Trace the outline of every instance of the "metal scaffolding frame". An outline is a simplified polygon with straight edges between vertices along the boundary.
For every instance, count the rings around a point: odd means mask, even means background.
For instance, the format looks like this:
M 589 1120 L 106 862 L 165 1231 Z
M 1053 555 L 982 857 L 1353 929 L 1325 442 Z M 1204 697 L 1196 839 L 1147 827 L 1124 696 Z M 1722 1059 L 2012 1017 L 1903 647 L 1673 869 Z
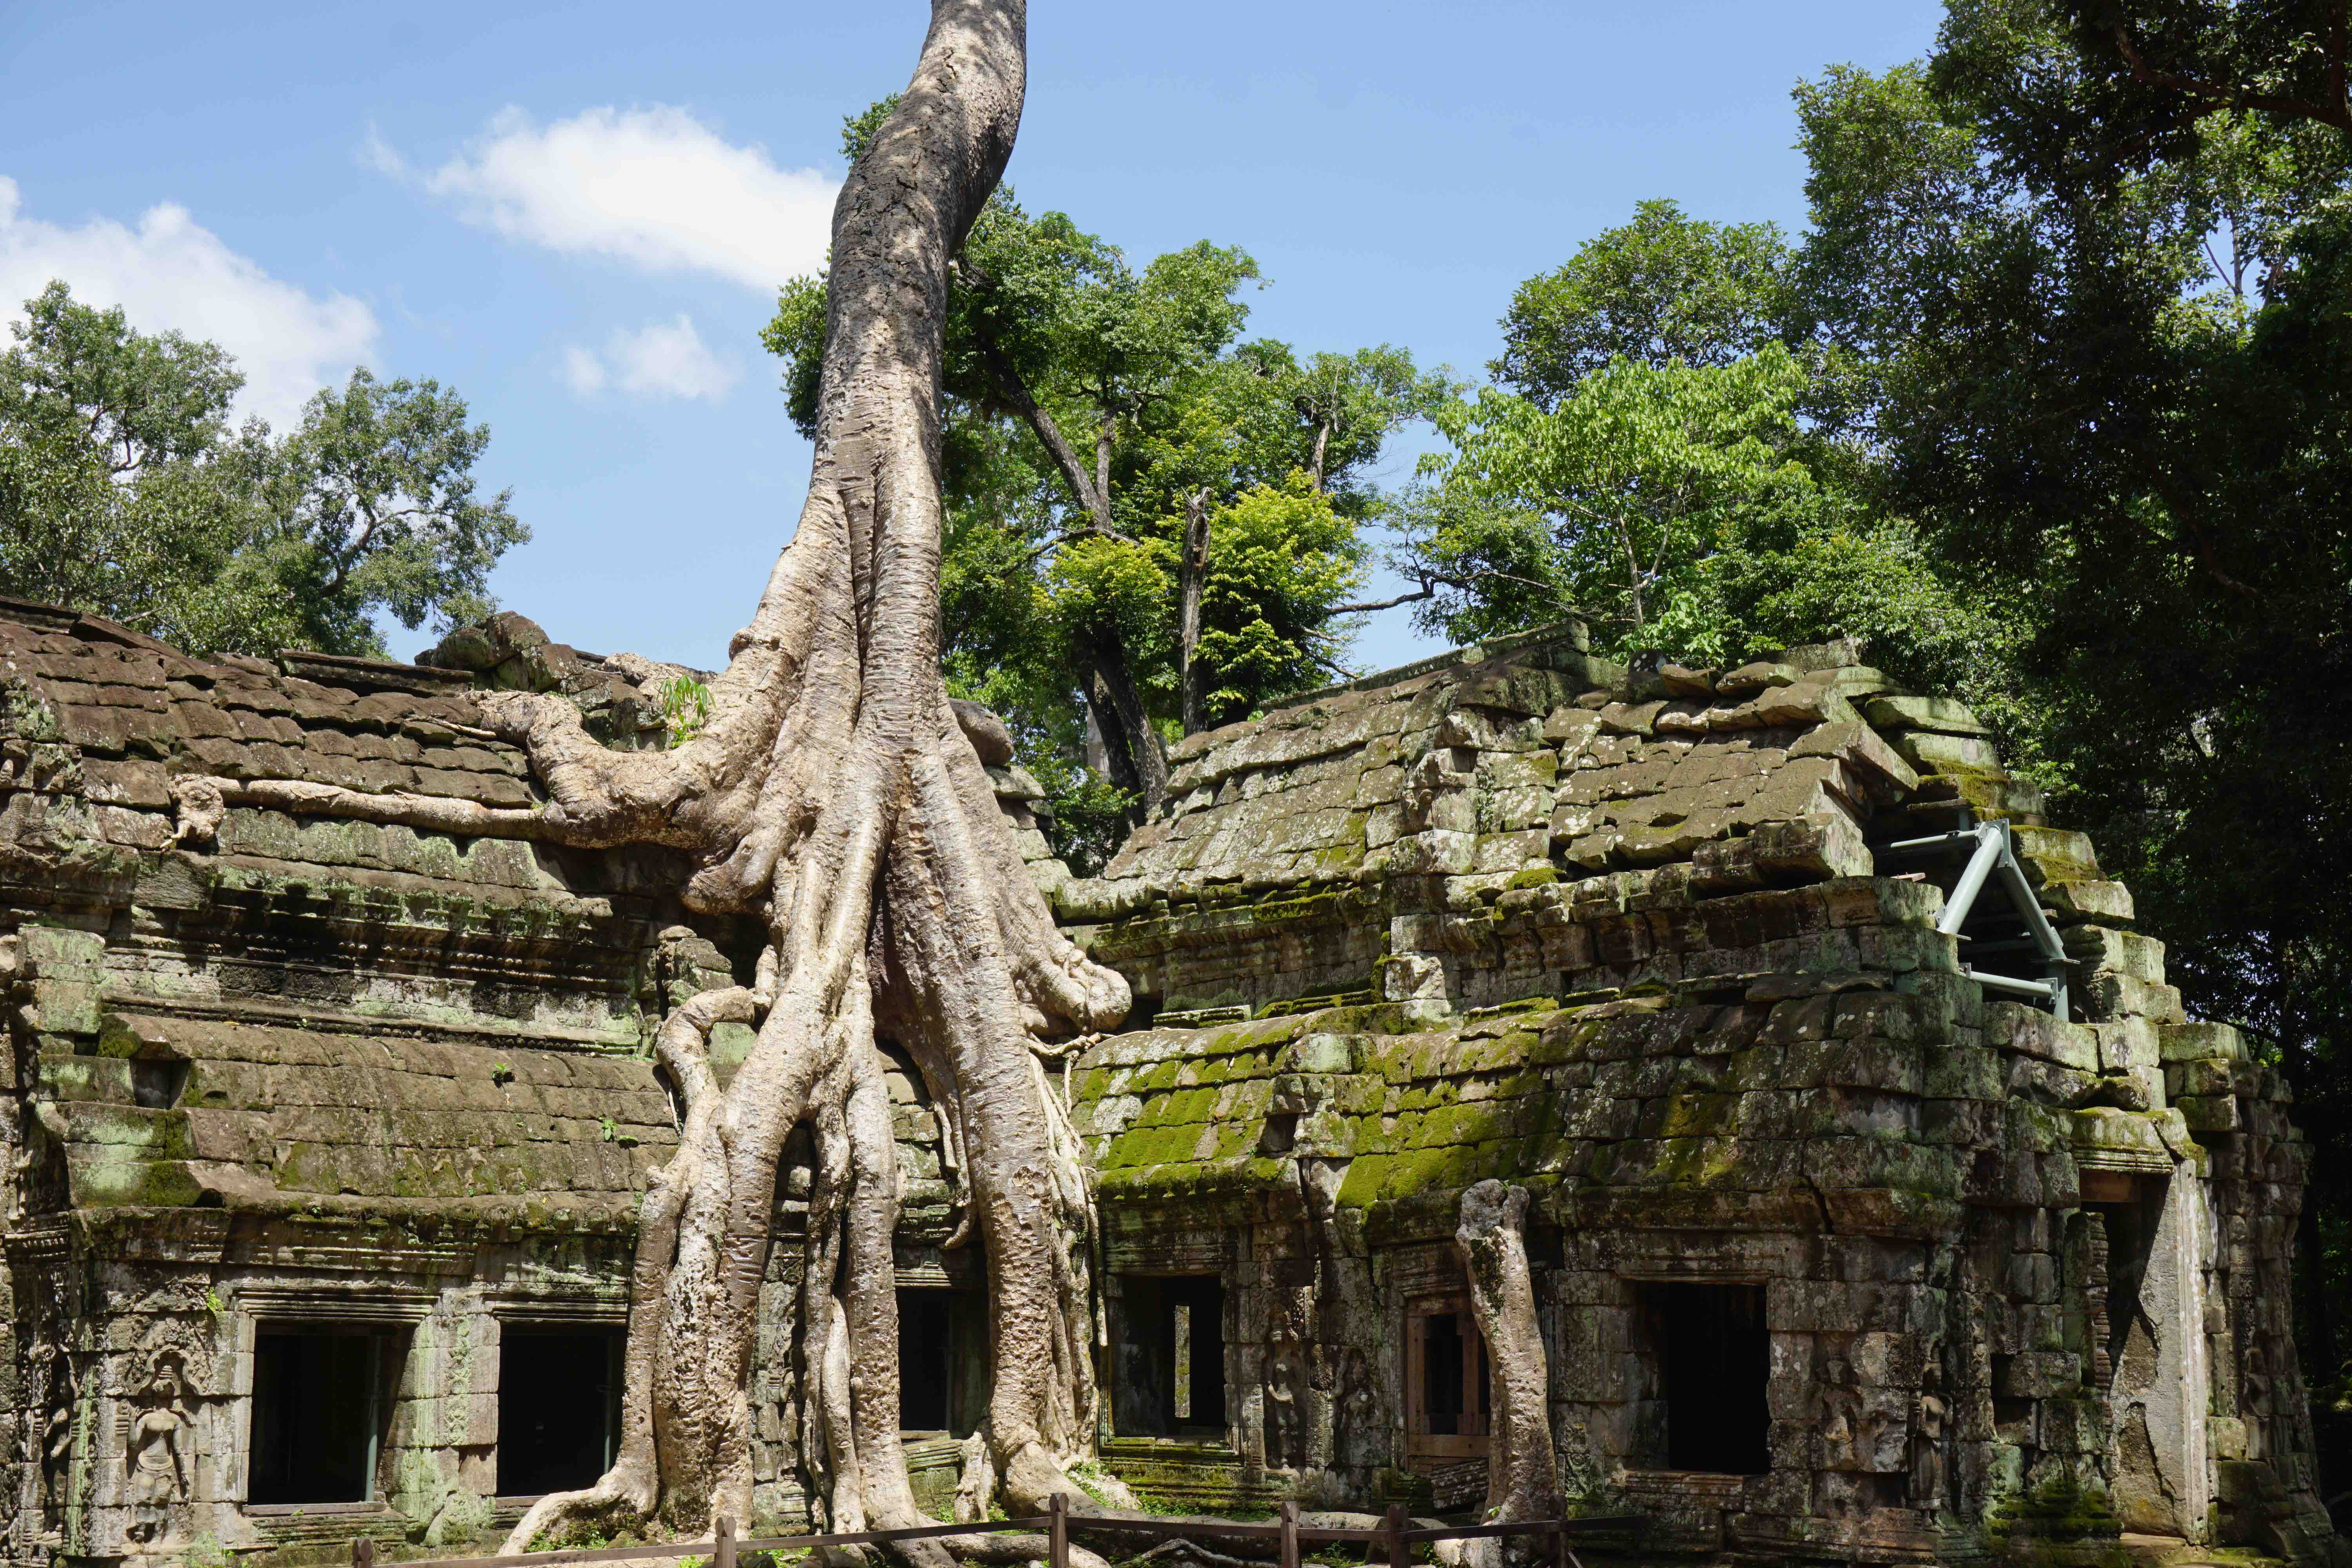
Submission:
M 1941 834 L 1884 845 L 1881 853 L 1920 857 L 1967 849 L 1970 857 L 1948 899 L 1937 931 L 1966 940 L 1960 933 L 1988 883 L 1996 880 L 2021 918 L 2027 935 L 2014 946 L 2030 949 L 2044 968 L 2045 978 L 2039 981 L 1982 970 L 1964 961 L 1961 973 L 1981 984 L 2045 1004 L 2061 1022 L 2069 1019 L 2067 962 L 2060 938 L 2050 923 L 2015 852 L 2013 837 L 2006 821 L 1991 821 Z

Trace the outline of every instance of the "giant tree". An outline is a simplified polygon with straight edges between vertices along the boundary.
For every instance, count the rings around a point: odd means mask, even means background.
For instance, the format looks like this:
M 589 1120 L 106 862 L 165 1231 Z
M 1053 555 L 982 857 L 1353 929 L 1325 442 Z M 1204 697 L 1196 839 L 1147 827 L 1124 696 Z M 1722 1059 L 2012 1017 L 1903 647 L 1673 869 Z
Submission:
M 753 984 L 700 994 L 664 1022 L 657 1050 L 687 1108 L 677 1152 L 652 1184 L 639 1217 L 619 1458 L 593 1489 L 543 1499 L 518 1526 L 510 1545 L 590 1512 L 657 1517 L 695 1529 L 717 1514 L 748 1517 L 752 1489 L 750 1378 L 757 1292 L 767 1271 L 779 1161 L 789 1133 L 808 1125 L 816 1149 L 793 1363 L 807 1406 L 805 1463 L 835 1527 L 918 1523 L 899 1441 L 895 1279 L 896 1156 L 877 1029 L 905 1046 L 921 1068 L 961 1155 L 972 1231 L 985 1245 L 994 1349 L 984 1446 L 1013 1508 L 1075 1492 L 1065 1467 L 1091 1442 L 1085 1187 L 1073 1139 L 1037 1061 L 1040 1040 L 1110 1026 L 1126 1011 L 1127 985 L 1062 939 L 1029 879 L 940 675 L 941 351 L 950 259 L 1003 169 L 1022 109 L 1025 18 L 1023 0 L 937 0 L 915 74 L 850 171 L 836 205 L 811 483 L 798 528 L 710 690 L 709 722 L 675 750 L 618 753 L 595 743 L 568 701 L 532 693 L 484 698 L 492 727 L 526 749 L 551 796 L 530 831 L 577 846 L 665 843 L 695 863 L 682 893 L 694 910 L 752 915 L 769 933 Z M 707 1033 L 721 1019 L 756 1023 L 755 1046 L 723 1089 L 705 1058 Z

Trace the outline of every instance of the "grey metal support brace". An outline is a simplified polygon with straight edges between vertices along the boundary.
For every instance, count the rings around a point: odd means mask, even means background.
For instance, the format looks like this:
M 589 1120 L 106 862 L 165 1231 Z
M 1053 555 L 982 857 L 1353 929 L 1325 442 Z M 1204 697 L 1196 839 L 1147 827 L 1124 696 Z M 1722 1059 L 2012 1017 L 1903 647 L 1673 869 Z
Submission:
M 2006 821 L 1985 822 L 1971 829 L 1933 838 L 1909 840 L 1889 847 L 1899 849 L 1925 848 L 1973 839 L 1976 847 L 1937 924 L 1939 933 L 1958 936 L 1986 883 L 1995 878 L 2015 908 L 2045 969 L 2046 980 L 2033 981 L 1986 972 L 1963 963 L 1963 973 L 1986 986 L 2047 1002 L 2059 1021 L 2069 1021 L 2067 963 L 2061 940 L 2049 921 L 2016 856 L 2012 834 Z

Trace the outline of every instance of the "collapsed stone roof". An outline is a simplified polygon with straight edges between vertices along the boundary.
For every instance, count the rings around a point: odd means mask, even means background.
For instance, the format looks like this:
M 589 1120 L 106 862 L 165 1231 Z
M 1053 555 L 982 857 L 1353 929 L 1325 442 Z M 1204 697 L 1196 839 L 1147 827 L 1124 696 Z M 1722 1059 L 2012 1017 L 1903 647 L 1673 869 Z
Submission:
M 1822 1204 L 1842 1226 L 1897 1223 L 1889 1194 L 1945 1224 L 1973 1194 L 1918 1127 L 1922 1103 L 1968 1090 L 1933 1080 L 1923 1042 L 1982 1047 L 1970 1071 L 2042 1119 L 2013 1138 L 2120 1170 L 2168 1164 L 2192 1149 L 2192 1115 L 2236 1118 L 2238 1110 L 2166 1103 L 2166 1055 L 2203 1052 L 2243 1065 L 2243 1046 L 2184 1024 L 2157 944 L 2127 931 L 2129 893 L 2102 875 L 2086 838 L 2046 825 L 2040 791 L 2003 769 L 1987 728 L 1958 702 L 1907 694 L 1843 644 L 1795 650 L 1727 672 L 1597 660 L 1572 626 L 1495 642 L 1310 697 L 1181 744 L 1168 807 L 1130 838 L 1100 877 L 1062 885 L 1056 901 L 1081 945 L 1136 984 L 1139 1018 L 1084 1058 L 1073 1092 L 1106 1199 L 1167 1207 L 1283 1199 L 1297 1156 L 1349 1162 L 1340 1197 L 1387 1234 L 1446 1234 L 1454 1194 L 1483 1176 L 1507 1175 L 1580 1205 L 1693 1196 L 1711 1224 L 1809 1225 Z M 1927 872 L 1881 873 L 1885 845 L 2001 821 L 2039 900 L 2060 925 L 2086 1024 L 1982 994 L 1960 958 L 1967 937 L 1937 931 L 1945 892 Z M 2284 1095 L 2273 1073 L 2238 1086 L 2263 1104 Z M 2179 1031 L 2169 1054 L 2151 1030 Z
M 1483 1173 L 1558 1168 L 1559 1151 L 1512 1142 L 1562 1135 L 1537 1045 L 1567 1026 L 1441 1027 L 1413 1000 L 1452 995 L 1439 1009 L 1560 1000 L 1646 1016 L 1688 992 L 1710 1008 L 1750 982 L 1809 965 L 1805 929 L 1744 940 L 1741 921 L 1787 923 L 1786 906 L 1737 895 L 1815 882 L 1831 906 L 1917 899 L 1872 881 L 1872 836 L 1971 811 L 2012 822 L 2033 875 L 2061 918 L 2129 913 L 2079 837 L 2042 826 L 2038 792 L 2002 771 L 1982 727 L 1958 704 L 1904 695 L 1841 644 L 1722 672 L 1610 664 L 1568 626 L 1490 643 L 1307 697 L 1177 746 L 1171 799 L 1095 879 L 1070 879 L 1035 830 L 1033 780 L 990 759 L 1036 871 L 1081 943 L 1136 984 L 1140 1029 L 1101 1047 L 1076 1089 L 1108 1196 L 1129 1184 L 1247 1185 L 1279 1174 L 1265 1131 L 1299 1053 L 1348 1056 L 1354 1100 L 1389 1130 L 1350 1178 L 1356 1201 L 1457 1188 Z M 0 603 L 0 676 L 9 734 L 0 741 L 0 861 L 18 896 L 43 885 L 68 905 L 78 879 L 152 908 L 307 921 L 326 939 L 415 944 L 410 994 L 289 999 L 281 1030 L 187 1016 L 231 1002 L 251 1017 L 233 958 L 206 973 L 108 972 L 99 1064 L 68 1051 L 45 1058 L 45 1083 L 62 1103 L 78 1202 L 415 1208 L 448 1214 L 562 1209 L 578 1223 L 616 1224 L 672 1139 L 667 1099 L 642 1057 L 644 963 L 671 882 L 625 854 L 572 855 L 530 842 L 528 817 L 543 797 L 521 752 L 480 727 L 477 686 L 566 691 L 611 744 L 664 743 L 663 687 L 698 671 L 571 650 L 511 615 L 451 637 L 415 666 L 309 654 L 198 661 L 110 623 L 42 607 Z M 479 837 L 336 818 L 318 792 L 459 805 L 484 814 Z M 531 977 L 498 1004 L 509 1033 L 488 1038 L 467 978 L 488 945 Z M 128 1075 L 142 1059 L 195 1063 L 173 1109 L 141 1113 Z M 1737 1008 L 1672 1026 L 1753 1035 L 1762 1018 Z M 235 787 L 216 818 L 189 812 L 192 780 Z M 1475 1127 L 1423 1114 L 1433 1100 L 1486 1102 Z M 1301 1035 L 1298 1015 L 1405 1005 Z M 69 970 L 75 953 L 26 956 Z
M 545 797 L 522 752 L 481 727 L 478 689 L 563 691 L 607 745 L 667 744 L 666 687 L 704 673 L 635 657 L 583 655 L 510 614 L 454 635 L 415 665 L 307 653 L 199 660 L 116 624 L 56 607 L 0 600 L 0 909 L 16 927 L 16 973 L 40 997 L 36 1091 L 67 1154 L 65 1203 L 76 1209 L 199 1209 L 626 1230 L 646 1178 L 676 1142 L 672 1105 L 644 1047 L 665 994 L 733 983 L 730 957 L 681 924 L 677 864 L 660 849 L 581 852 L 538 841 L 532 819 Z M 1002 756 L 990 770 L 1033 858 L 1046 852 L 1025 805 L 1042 792 Z M 352 816 L 361 805 L 410 818 L 387 824 Z M 937 1158 L 913 1138 L 912 1163 Z
M 2008 821 L 2035 884 L 2057 911 L 2129 917 L 2128 893 L 2101 875 L 2086 838 L 2046 826 L 2040 790 L 2003 770 L 1985 726 L 1957 701 L 1906 694 L 1846 643 L 1803 648 L 1723 673 L 1656 662 L 1632 669 L 1592 657 L 1573 626 L 1525 633 L 1289 702 L 1255 721 L 1190 737 L 1176 748 L 1168 806 L 1134 834 L 1099 877 L 1059 887 L 1055 902 L 1097 955 L 1119 963 L 1211 942 L 1217 928 L 1287 920 L 1314 900 L 1380 921 L 1379 891 L 1399 879 L 1445 878 L 1454 898 L 1475 896 L 1488 910 L 1620 903 L 1644 893 L 1700 899 L 1875 870 L 1871 840 L 1939 830 L 1978 818 Z M 1146 994 L 1175 1010 L 1220 1005 L 1213 993 L 1164 991 L 1146 976 Z

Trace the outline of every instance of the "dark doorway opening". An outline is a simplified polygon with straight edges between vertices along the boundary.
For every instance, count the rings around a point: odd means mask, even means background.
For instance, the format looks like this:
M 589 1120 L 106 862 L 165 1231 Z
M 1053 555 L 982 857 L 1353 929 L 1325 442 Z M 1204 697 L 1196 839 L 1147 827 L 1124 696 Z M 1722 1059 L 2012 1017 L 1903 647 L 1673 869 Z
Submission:
M 1645 1347 L 1654 1357 L 1664 1424 L 1663 1461 L 1665 1468 L 1736 1475 L 1763 1474 L 1770 1471 L 1767 1385 L 1769 1373 L 1769 1340 L 1765 1319 L 1765 1291 L 1762 1286 L 1666 1283 L 1642 1287 Z
M 1484 1435 L 1490 1394 L 1490 1371 L 1483 1340 L 1468 1313 L 1447 1311 L 1423 1314 L 1415 1320 L 1423 1337 L 1421 1408 L 1423 1417 L 1423 1430 L 1433 1436 L 1472 1436 Z
M 618 1437 L 625 1330 L 566 1326 L 545 1328 L 504 1324 L 500 1340 L 499 1488 L 505 1496 L 530 1496 L 590 1487 L 606 1471 L 614 1457 Z
M 1414 1459 L 1452 1461 L 1486 1457 L 1489 1449 L 1490 1369 L 1486 1347 L 1466 1299 L 1441 1298 L 1416 1300 L 1408 1304 L 1404 1322 L 1408 1455 Z
M 1189 1433 L 1223 1435 L 1226 1426 L 1223 1289 L 1216 1277 L 1122 1277 L 1114 1303 L 1114 1429 L 1120 1436 L 1161 1436 Z
M 256 1335 L 248 1498 L 256 1505 L 367 1502 L 376 1500 L 377 1471 L 406 1332 L 373 1328 L 262 1325 Z
M 975 1431 L 986 1411 L 990 1354 L 983 1292 L 940 1289 L 902 1289 L 898 1292 L 901 1379 L 900 1426 L 908 1434 L 943 1433 L 961 1436 Z

